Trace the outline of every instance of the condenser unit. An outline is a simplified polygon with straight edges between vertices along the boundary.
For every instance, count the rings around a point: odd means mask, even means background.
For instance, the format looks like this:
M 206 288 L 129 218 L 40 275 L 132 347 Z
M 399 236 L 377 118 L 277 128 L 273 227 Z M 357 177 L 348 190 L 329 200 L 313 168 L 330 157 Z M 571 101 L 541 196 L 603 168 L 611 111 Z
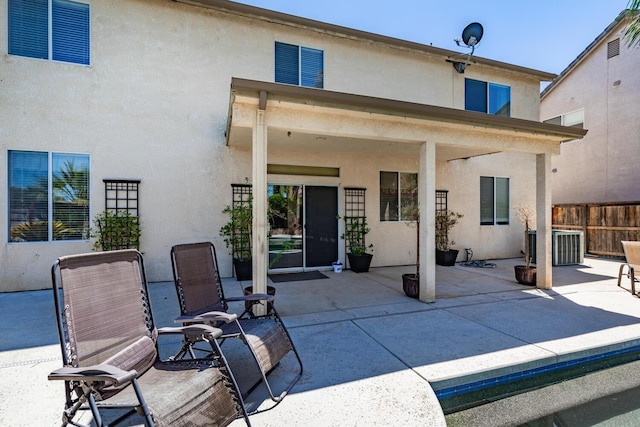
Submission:
M 584 236 L 582 231 L 564 230 L 552 230 L 552 265 L 556 266 L 582 264 L 584 260 Z M 530 231 L 528 236 L 530 246 L 531 262 L 536 264 L 536 231 Z
M 552 230 L 552 245 L 553 257 L 552 261 L 554 266 L 581 264 L 584 260 L 584 239 L 582 231 L 564 230 Z

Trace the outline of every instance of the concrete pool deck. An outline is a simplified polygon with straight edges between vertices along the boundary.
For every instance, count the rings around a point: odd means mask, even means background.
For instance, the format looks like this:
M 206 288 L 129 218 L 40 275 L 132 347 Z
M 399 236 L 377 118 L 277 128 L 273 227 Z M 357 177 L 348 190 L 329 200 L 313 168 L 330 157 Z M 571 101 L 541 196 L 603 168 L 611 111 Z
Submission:
M 313 424 L 325 426 L 350 425 L 446 425 L 436 395 L 530 370 L 610 353 L 630 351 L 640 345 L 640 300 L 616 285 L 619 261 L 587 257 L 582 265 L 553 267 L 554 290 L 545 291 L 520 285 L 513 280 L 513 266 L 522 260 L 496 260 L 496 268 L 437 267 L 437 302 L 426 304 L 406 297 L 402 291 L 401 274 L 414 271 L 412 266 L 376 268 L 365 274 L 325 272 L 327 279 L 282 283 L 277 284 L 276 304 L 302 357 L 305 369 L 303 376 L 283 402 L 272 409 L 250 416 L 253 426 L 293 426 Z M 50 290 L 1 294 L 0 393 L 0 425 L 58 425 L 64 400 L 61 383 L 47 381 L 47 374 L 61 365 Z M 149 284 L 153 312 L 157 327 L 172 325 L 178 310 L 172 282 Z M 251 283 L 224 279 L 225 292 L 230 296 L 238 294 Z M 248 399 L 250 404 L 267 407 L 258 388 Z M 225 351 L 233 369 L 235 363 L 241 366 L 233 351 Z M 280 369 L 286 378 L 288 364 L 284 363 Z M 243 425 L 239 419 L 233 425 Z

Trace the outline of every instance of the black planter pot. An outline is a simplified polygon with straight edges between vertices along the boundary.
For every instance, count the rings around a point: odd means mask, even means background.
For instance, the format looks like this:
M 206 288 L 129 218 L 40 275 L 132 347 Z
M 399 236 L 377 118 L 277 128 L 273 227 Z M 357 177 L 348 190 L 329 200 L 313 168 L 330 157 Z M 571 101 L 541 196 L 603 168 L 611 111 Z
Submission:
M 516 265 L 514 267 L 515 277 L 518 283 L 528 286 L 536 286 L 536 275 L 537 271 L 535 267 L 530 267 L 528 268 L 524 265 Z
M 402 274 L 403 285 L 403 289 L 406 295 L 412 298 L 419 298 L 419 277 L 415 274 Z
M 372 254 L 365 253 L 361 255 L 355 255 L 348 253 L 347 255 L 349 260 L 350 270 L 357 273 L 369 271 L 370 265 L 372 258 Z
M 238 281 L 243 281 L 252 280 L 252 260 L 250 259 L 246 260 L 242 260 L 234 258 L 233 263 L 236 277 Z
M 265 300 L 260 301 L 245 301 L 245 310 L 249 310 L 253 304 L 260 303 Z M 253 294 L 253 286 L 243 288 L 243 294 L 246 296 Z M 272 286 L 267 286 L 267 295 L 275 296 L 276 292 L 276 288 Z M 267 313 L 269 313 L 273 310 L 274 302 L 267 302 Z
M 443 266 L 454 266 L 459 252 L 459 250 L 452 249 L 445 251 L 443 251 L 436 249 L 436 264 Z

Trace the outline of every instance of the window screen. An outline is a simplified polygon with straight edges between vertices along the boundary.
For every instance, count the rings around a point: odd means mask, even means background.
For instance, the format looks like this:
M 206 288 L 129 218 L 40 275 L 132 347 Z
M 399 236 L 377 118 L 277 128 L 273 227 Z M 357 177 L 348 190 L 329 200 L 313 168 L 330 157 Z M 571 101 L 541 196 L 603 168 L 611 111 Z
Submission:
M 465 79 L 465 110 L 481 112 L 487 112 L 487 83 L 481 81 L 469 79 Z

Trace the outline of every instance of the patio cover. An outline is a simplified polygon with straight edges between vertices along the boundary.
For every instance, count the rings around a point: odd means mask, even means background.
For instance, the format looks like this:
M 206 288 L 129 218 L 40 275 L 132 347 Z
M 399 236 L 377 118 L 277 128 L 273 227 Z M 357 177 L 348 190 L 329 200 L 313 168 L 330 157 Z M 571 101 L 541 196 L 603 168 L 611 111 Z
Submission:
M 536 155 L 536 195 L 537 235 L 546 237 L 537 241 L 537 287 L 551 289 L 551 194 L 550 171 L 551 156 L 560 153 L 561 142 L 583 138 L 587 130 L 470 111 L 269 82 L 232 78 L 226 136 L 228 146 L 251 148 L 253 158 L 252 179 L 254 200 L 253 249 L 253 276 L 254 292 L 266 293 L 267 275 L 267 147 L 291 147 L 312 152 L 365 151 L 382 155 L 404 153 L 419 156 L 420 162 L 419 204 L 426 208 L 421 210 L 420 242 L 424 251 L 420 261 L 420 299 L 425 302 L 435 301 L 435 199 L 427 196 L 435 193 L 436 160 L 445 161 L 502 152 L 516 152 Z

